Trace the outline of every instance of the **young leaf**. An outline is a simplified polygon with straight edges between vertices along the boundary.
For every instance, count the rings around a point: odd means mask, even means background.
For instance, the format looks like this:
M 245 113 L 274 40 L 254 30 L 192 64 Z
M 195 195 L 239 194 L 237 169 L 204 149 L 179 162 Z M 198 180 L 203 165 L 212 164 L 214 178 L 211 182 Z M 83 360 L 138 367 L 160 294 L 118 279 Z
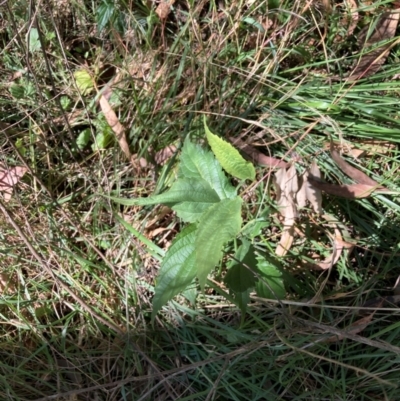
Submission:
M 197 274 L 201 287 L 204 288 L 207 277 L 211 270 L 218 262 L 222 255 L 222 248 L 225 243 L 236 237 L 240 230 L 242 221 L 241 212 L 242 199 L 239 196 L 234 199 L 225 199 L 207 209 L 201 217 L 198 227 L 198 231 L 195 243 Z
M 246 240 L 243 240 L 242 245 L 238 249 L 232 264 L 227 273 L 224 280 L 229 289 L 233 290 L 235 292 L 243 292 L 254 286 L 256 281 L 254 272 L 257 270 L 257 261 L 254 248 L 250 242 Z
M 208 127 L 204 117 L 204 126 L 208 142 L 217 159 L 225 170 L 231 175 L 240 179 L 246 179 L 255 180 L 255 170 L 253 164 L 246 161 L 232 145 L 211 132 Z
M 194 144 L 188 140 L 186 140 L 182 150 L 178 175 L 186 178 L 197 179 L 201 178 L 208 182 L 212 188 L 216 191 L 220 199 L 233 198 L 236 196 L 236 189 L 232 186 L 222 170 L 220 163 L 215 158 L 211 152 L 198 145 Z
M 77 86 L 79 90 L 83 95 L 87 94 L 93 90 L 94 86 L 92 78 L 88 71 L 86 69 L 82 69 L 74 72 L 74 76 L 76 83 Z
M 185 289 L 193 280 L 196 276 L 195 238 L 197 232 L 197 228 L 195 224 L 191 224 L 181 231 L 174 240 L 167 252 L 162 263 L 157 280 L 153 302 L 152 320 L 161 308 L 164 305 L 176 295 Z
M 286 294 L 285 288 L 283 283 L 282 274 L 279 269 L 270 262 L 263 258 L 259 258 L 257 267 L 260 275 L 260 279 L 256 282 L 256 291 L 259 296 L 264 298 L 273 299 L 283 299 Z

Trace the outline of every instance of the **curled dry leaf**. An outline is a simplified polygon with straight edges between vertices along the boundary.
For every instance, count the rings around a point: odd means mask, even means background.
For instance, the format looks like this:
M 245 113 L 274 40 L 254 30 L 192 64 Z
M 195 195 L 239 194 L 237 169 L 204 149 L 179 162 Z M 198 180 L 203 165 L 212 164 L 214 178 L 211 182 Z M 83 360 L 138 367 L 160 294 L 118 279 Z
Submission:
M 155 11 L 161 20 L 165 20 L 168 16 L 170 12 L 171 8 L 171 7 L 175 2 L 177 0 L 161 0 Z
M 272 168 L 282 168 L 284 169 L 289 167 L 289 163 L 276 158 L 267 156 L 259 151 L 254 147 L 237 138 L 229 138 L 231 142 L 243 152 L 253 163 L 265 166 Z
M 15 186 L 27 171 L 26 167 L 17 166 L 17 167 L 8 168 L 0 164 L 0 192 L 4 192 L 4 199 L 6 203 L 11 199 L 13 186 Z
M 395 36 L 399 20 L 399 10 L 393 10 L 395 11 L 383 13 L 375 24 L 370 26 L 366 26 L 361 32 L 359 36 L 359 44 L 362 49 L 362 53 L 358 63 L 348 78 L 348 80 L 354 80 L 372 75 L 377 72 L 384 63 L 393 44 L 387 42 Z M 379 45 L 380 41 L 383 44 Z
M 343 227 L 343 234 L 338 227 L 337 219 L 330 215 L 327 214 L 323 215 L 324 219 L 332 224 L 334 228 L 333 248 L 331 254 L 324 260 L 318 263 L 313 264 L 310 266 L 314 269 L 319 269 L 326 270 L 332 267 L 337 263 L 341 256 L 344 250 L 347 249 L 350 253 L 354 246 L 354 245 L 350 243 L 343 240 L 343 235 L 347 236 L 348 236 L 347 230 Z
M 128 160 L 131 161 L 131 154 L 128 143 L 126 137 L 124 128 L 120 122 L 116 114 L 109 103 L 105 96 L 101 95 L 99 101 L 100 107 L 105 117 L 107 122 L 110 126 L 115 134 L 118 141 L 120 147 L 123 152 Z

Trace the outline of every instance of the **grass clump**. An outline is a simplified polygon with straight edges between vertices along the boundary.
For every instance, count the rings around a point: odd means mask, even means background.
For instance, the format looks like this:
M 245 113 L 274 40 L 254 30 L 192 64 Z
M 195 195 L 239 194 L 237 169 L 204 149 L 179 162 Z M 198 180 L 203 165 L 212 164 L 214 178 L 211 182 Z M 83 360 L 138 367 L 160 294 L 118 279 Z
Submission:
M 90 399 L 112 400 L 191 399 L 354 399 L 358 400 L 396 399 L 399 363 L 398 298 L 393 288 L 399 275 L 398 95 L 397 32 L 373 46 L 391 46 L 378 71 L 347 80 L 365 52 L 357 40 L 365 26 L 372 31 L 383 14 L 396 8 L 389 1 L 351 9 L 338 2 L 263 1 L 257 2 L 174 1 L 164 16 L 159 3 L 140 1 L 77 1 L 69 2 L 7 2 L 0 5 L 0 122 L 1 169 L 7 173 L 19 165 L 28 171 L 13 186 L 11 200 L 0 199 L 0 313 L 1 327 L 0 398 L 13 400 Z M 290 163 L 295 160 L 300 174 L 316 159 L 327 183 L 351 184 L 351 180 L 335 165 L 328 150 L 331 138 L 347 161 L 389 190 L 364 199 L 347 199 L 327 194 L 323 200 L 324 212 L 335 216 L 348 232 L 354 249 L 324 273 L 304 268 L 304 262 L 329 256 L 332 246 L 329 225 L 306 209 L 297 225 L 298 234 L 288 255 L 278 259 L 288 292 L 284 300 L 266 300 L 249 293 L 247 313 L 241 316 L 236 300 L 221 283 L 226 271 L 225 259 L 202 293 L 195 283 L 163 308 L 151 325 L 151 305 L 157 273 L 168 247 L 182 228 L 181 222 L 169 208 L 126 206 L 110 201 L 111 197 L 130 199 L 164 193 L 174 182 L 181 149 L 186 138 L 204 145 L 203 115 L 212 129 L 226 139 L 239 138 L 264 153 Z M 256 185 L 250 187 L 233 180 L 243 196 L 243 223 L 258 253 L 273 256 L 283 229 L 267 170 L 257 167 Z M 128 161 L 98 99 L 106 98 L 124 132 L 132 158 Z M 78 82 L 79 73 L 87 85 L 86 91 Z M 225 253 L 234 254 L 234 244 Z

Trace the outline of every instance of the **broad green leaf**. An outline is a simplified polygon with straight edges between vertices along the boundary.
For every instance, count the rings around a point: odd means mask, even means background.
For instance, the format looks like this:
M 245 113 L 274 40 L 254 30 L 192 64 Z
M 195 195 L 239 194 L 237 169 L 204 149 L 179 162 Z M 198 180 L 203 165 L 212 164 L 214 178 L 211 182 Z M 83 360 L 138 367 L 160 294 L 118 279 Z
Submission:
M 89 128 L 85 128 L 87 129 L 82 130 L 78 136 L 76 140 L 76 142 L 78 149 L 82 150 L 83 149 L 87 146 L 91 139 L 91 129 Z
M 195 242 L 197 228 L 195 224 L 191 224 L 184 229 L 174 240 L 167 252 L 162 263 L 157 279 L 153 301 L 152 319 L 154 319 L 156 314 L 161 308 L 164 305 L 176 295 L 184 290 L 193 281 L 196 276 L 196 265 Z
M 206 120 L 204 117 L 204 126 L 208 142 L 217 159 L 225 170 L 231 175 L 240 179 L 246 179 L 255 180 L 255 170 L 253 164 L 246 161 L 232 145 L 211 132 L 206 124 Z
M 259 258 L 257 266 L 259 271 L 260 277 L 256 284 L 256 291 L 259 296 L 264 298 L 273 299 L 283 299 L 286 294 L 281 271 L 273 264 L 269 261 L 264 258 Z
M 80 69 L 82 70 L 75 71 L 74 74 L 73 73 L 76 83 L 76 84 L 79 90 L 83 95 L 87 94 L 93 90 L 94 86 L 92 78 L 88 71 L 85 69 Z
M 199 220 L 204 211 L 208 209 L 213 203 L 201 202 L 182 202 L 172 206 L 172 210 L 176 211 L 178 217 L 182 219 L 185 222 L 195 222 Z
M 136 200 L 136 205 L 148 205 L 161 203 L 168 204 L 173 204 L 181 202 L 201 202 L 214 203 L 219 202 L 219 198 L 216 193 L 205 180 L 178 179 L 167 192 L 146 198 L 140 198 Z
M 41 49 L 41 45 L 39 37 L 39 33 L 37 29 L 38 28 L 31 28 L 28 33 L 28 35 L 29 43 L 28 41 L 29 51 L 33 53 L 36 52 Z
M 225 199 L 207 209 L 201 217 L 198 227 L 198 232 L 195 243 L 196 255 L 197 274 L 201 287 L 204 288 L 206 281 L 208 275 L 212 269 L 219 261 L 222 255 L 222 248 L 224 244 L 230 240 L 234 239 L 240 230 L 242 221 L 241 212 L 242 199 L 239 196 L 234 199 Z
M 105 131 L 98 132 L 95 137 L 95 140 L 92 146 L 92 150 L 94 151 L 106 149 L 113 141 L 114 140 L 114 136 L 107 130 L 103 130 Z
M 235 188 L 230 183 L 222 169 L 220 164 L 211 152 L 198 145 L 194 144 L 187 139 L 182 150 L 178 175 L 186 178 L 197 179 L 203 179 L 208 182 L 218 195 L 220 199 L 233 198 L 236 196 L 237 192 Z
M 243 292 L 255 286 L 256 280 L 254 273 L 257 271 L 257 261 L 254 248 L 249 241 L 244 240 L 238 249 L 226 275 L 224 280 L 228 287 L 235 292 Z

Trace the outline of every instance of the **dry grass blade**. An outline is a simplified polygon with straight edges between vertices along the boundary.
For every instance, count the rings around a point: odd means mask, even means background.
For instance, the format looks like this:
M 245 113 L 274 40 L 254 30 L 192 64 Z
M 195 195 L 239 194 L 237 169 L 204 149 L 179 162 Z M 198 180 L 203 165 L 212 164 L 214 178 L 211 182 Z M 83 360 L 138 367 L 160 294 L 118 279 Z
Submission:
M 4 192 L 4 199 L 6 203 L 11 199 L 13 187 L 17 184 L 27 171 L 27 168 L 19 166 L 11 168 L 7 168 L 0 164 L 0 192 Z
M 393 38 L 395 35 L 399 20 L 399 10 L 394 10 L 393 12 L 389 12 L 382 14 L 373 30 L 372 34 L 368 36 L 370 30 L 369 26 L 365 27 L 361 33 L 359 42 L 363 53 L 357 65 L 348 78 L 350 80 L 354 80 L 372 75 L 378 71 L 385 61 L 393 44 L 387 43 L 389 39 Z M 380 46 L 376 47 L 372 50 L 368 52 L 368 48 L 377 45 L 384 40 L 384 43 Z
M 116 114 L 109 103 L 105 96 L 101 95 L 99 101 L 100 107 L 105 117 L 107 122 L 110 126 L 115 134 L 118 141 L 120 147 L 123 152 L 128 160 L 131 161 L 131 154 L 128 143 L 126 137 L 124 128 L 120 122 Z

